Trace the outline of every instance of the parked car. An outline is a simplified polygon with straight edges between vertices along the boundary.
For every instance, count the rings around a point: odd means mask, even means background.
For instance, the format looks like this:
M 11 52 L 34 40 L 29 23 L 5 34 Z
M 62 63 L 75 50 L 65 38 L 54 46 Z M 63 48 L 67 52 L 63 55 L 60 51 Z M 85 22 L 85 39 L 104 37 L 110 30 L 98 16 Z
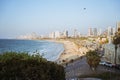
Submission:
M 107 64 L 106 63 L 105 61 L 102 61 L 98 64 L 103 65 Z
M 103 61 L 102 61 L 98 64 L 103 65 L 109 67 L 113 67 L 112 63 Z
M 112 63 L 106 62 L 105 66 L 112 67 L 113 67 Z

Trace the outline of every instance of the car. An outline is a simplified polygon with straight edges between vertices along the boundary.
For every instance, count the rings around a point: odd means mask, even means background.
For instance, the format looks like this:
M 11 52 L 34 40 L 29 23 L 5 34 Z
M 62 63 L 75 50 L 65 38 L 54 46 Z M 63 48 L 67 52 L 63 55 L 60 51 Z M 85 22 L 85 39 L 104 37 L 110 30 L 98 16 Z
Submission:
M 72 80 L 80 80 L 77 78 L 71 78 L 73 79 L 69 79 Z
M 98 64 L 103 65 L 109 67 L 113 67 L 112 63 L 103 61 L 102 61 Z
M 113 67 L 112 63 L 108 62 L 106 62 L 105 66 L 112 67 Z
M 105 61 L 102 61 L 98 64 L 103 65 L 107 64 L 106 63 Z

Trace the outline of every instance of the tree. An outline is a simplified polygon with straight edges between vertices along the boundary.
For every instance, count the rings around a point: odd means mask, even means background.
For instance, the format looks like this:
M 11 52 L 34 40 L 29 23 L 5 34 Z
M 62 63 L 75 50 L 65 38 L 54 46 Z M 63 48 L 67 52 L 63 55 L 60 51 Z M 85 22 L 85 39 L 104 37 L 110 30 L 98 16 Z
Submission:
M 100 61 L 100 57 L 97 53 L 96 51 L 88 51 L 86 55 L 87 61 L 87 62 L 89 65 L 91 69 L 96 70 L 97 66 L 98 66 Z
M 113 43 L 115 46 L 115 53 L 114 64 L 116 64 L 116 60 L 117 52 L 118 45 L 120 44 L 120 31 L 118 32 L 116 32 L 114 37 L 113 38 Z

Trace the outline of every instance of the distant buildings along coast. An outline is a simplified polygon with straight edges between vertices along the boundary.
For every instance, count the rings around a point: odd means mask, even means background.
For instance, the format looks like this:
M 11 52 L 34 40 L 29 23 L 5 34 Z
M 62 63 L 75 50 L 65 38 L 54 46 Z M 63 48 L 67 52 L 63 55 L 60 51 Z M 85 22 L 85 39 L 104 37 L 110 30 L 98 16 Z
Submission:
M 44 38 L 50 39 L 65 38 L 71 37 L 71 38 L 86 37 L 92 37 L 105 36 L 109 36 L 114 35 L 117 30 L 118 32 L 118 28 L 120 28 L 120 22 L 117 22 L 116 26 L 118 27 L 109 26 L 105 29 L 103 29 L 99 28 L 99 29 L 95 27 L 90 27 L 89 26 L 87 35 L 83 34 L 79 34 L 82 32 L 79 32 L 79 29 L 73 29 L 73 33 L 71 34 L 69 33 L 72 33 L 67 30 L 65 30 L 61 32 L 59 30 L 48 33 L 50 34 L 44 35 L 40 35 L 39 33 L 39 35 L 34 32 L 30 34 L 21 35 L 16 38 L 19 39 L 43 39 L 41 38 L 45 39 Z

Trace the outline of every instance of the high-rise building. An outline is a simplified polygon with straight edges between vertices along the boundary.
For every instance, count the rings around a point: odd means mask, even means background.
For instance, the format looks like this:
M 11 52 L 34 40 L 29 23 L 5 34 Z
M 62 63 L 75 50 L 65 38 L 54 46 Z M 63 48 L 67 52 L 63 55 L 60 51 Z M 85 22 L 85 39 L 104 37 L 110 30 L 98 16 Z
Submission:
M 117 22 L 117 31 L 120 31 L 120 22 Z
M 61 33 L 59 31 L 55 31 L 55 38 L 60 38 L 61 37 Z
M 98 32 L 99 37 L 102 33 L 102 29 L 99 29 Z
M 107 62 L 111 62 L 109 63 L 115 64 L 115 45 L 112 43 L 108 43 L 110 44 L 105 44 L 104 47 L 104 51 L 105 49 L 104 53 L 105 61 Z M 120 47 L 118 47 L 117 51 L 116 60 L 116 64 L 120 64 L 120 59 L 119 61 L 120 57 Z
M 93 34 L 92 28 L 89 28 L 88 31 L 88 36 L 92 36 Z
M 53 32 L 49 34 L 49 38 L 55 38 L 55 32 Z
M 112 29 L 113 28 L 109 27 L 107 29 L 107 35 L 110 36 L 112 35 Z
M 97 36 L 97 32 L 98 34 L 97 29 L 97 28 L 93 28 L 93 36 Z
M 74 29 L 74 38 L 78 37 L 77 36 L 77 31 L 78 30 Z
M 116 28 L 113 28 L 113 34 L 114 36 L 116 32 Z
M 63 36 L 67 38 L 68 36 L 68 31 L 66 29 L 63 33 Z
M 97 28 L 89 28 L 88 31 L 88 36 L 97 36 L 98 34 Z
M 115 28 L 109 27 L 108 27 L 107 31 L 107 35 L 110 36 L 115 34 L 116 30 Z

